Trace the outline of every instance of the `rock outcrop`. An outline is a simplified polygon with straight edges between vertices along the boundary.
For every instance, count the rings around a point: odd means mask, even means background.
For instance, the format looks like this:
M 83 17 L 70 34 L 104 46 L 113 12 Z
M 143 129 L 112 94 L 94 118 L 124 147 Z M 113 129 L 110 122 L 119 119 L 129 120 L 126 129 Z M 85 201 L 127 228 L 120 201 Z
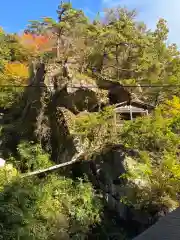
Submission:
M 130 189 L 126 179 L 120 177 L 127 172 L 128 169 L 133 167 L 135 163 L 135 158 L 139 156 L 138 152 L 128 149 L 121 145 L 117 145 L 106 149 L 105 151 L 89 161 L 77 163 L 73 166 L 72 170 L 75 177 L 80 177 L 86 174 L 97 190 L 101 192 L 105 201 L 108 211 L 115 212 L 119 220 L 127 224 L 128 222 L 129 230 L 127 230 L 131 232 L 133 231 L 132 235 L 134 236 L 140 233 L 156 222 L 160 218 L 160 213 L 156 212 L 152 213 L 145 210 L 140 209 L 136 209 L 131 205 L 127 204 L 126 197 L 131 194 L 132 189 Z M 134 184 L 143 186 L 147 184 L 146 182 L 141 179 L 134 179 Z M 136 229 L 133 227 L 137 226 Z
M 97 86 L 95 89 L 86 87 L 89 83 L 90 79 L 86 78 L 75 87 L 78 81 L 79 76 L 71 74 L 66 63 L 64 64 L 55 63 L 47 66 L 43 63 L 32 63 L 31 70 L 31 76 L 29 82 L 18 105 L 12 107 L 12 111 L 4 115 L 2 121 L 4 125 L 2 136 L 2 149 L 5 149 L 4 156 L 8 156 L 8 152 L 12 152 L 16 153 L 16 148 L 20 140 L 26 139 L 36 142 L 40 142 L 45 149 L 50 153 L 53 161 L 59 163 L 70 161 L 75 153 L 79 151 L 81 146 L 78 145 L 78 139 L 70 133 L 70 129 L 73 122 L 73 116 L 85 111 L 94 112 L 98 111 L 102 104 L 106 105 L 106 102 L 128 100 L 130 95 L 120 84 L 115 88 L 101 85 L 102 89 L 98 89 L 98 85 L 96 81 L 91 80 L 93 84 Z M 136 211 L 125 204 L 123 199 L 127 195 L 129 190 L 123 180 L 119 178 L 123 173 L 126 173 L 126 169 L 133 160 L 133 157 L 138 154 L 134 151 L 127 150 L 122 146 L 118 145 L 111 148 L 106 148 L 105 152 L 88 161 L 75 164 L 71 168 L 74 175 L 80 176 L 86 173 L 96 189 L 102 191 L 107 208 L 111 211 L 115 211 L 120 219 L 127 222 L 132 221 L 137 222 L 143 230 L 152 223 L 152 219 L 148 214 Z M 113 86 L 118 84 L 109 83 Z M 118 93 L 122 91 L 122 95 Z
M 1 147 L 6 150 L 1 154 L 7 156 L 9 152 L 16 152 L 16 148 L 20 140 L 24 139 L 36 142 L 41 142 L 45 149 L 50 152 L 53 160 L 58 163 L 60 162 L 69 161 L 77 151 L 74 142 L 74 140 L 69 131 L 68 121 L 67 121 L 65 112 L 70 112 L 71 116 L 86 110 L 90 112 L 98 111 L 101 104 L 101 100 L 107 101 L 107 91 L 87 87 L 88 83 L 96 84 L 94 80 L 89 77 L 71 73 L 69 65 L 66 63 L 62 63 L 54 62 L 47 65 L 38 61 L 34 61 L 30 67 L 30 72 L 29 85 L 25 88 L 19 103 L 13 106 L 3 117 L 1 121 L 4 126 L 2 136 L 2 141 L 3 143 Z M 79 82 L 78 86 L 75 85 Z

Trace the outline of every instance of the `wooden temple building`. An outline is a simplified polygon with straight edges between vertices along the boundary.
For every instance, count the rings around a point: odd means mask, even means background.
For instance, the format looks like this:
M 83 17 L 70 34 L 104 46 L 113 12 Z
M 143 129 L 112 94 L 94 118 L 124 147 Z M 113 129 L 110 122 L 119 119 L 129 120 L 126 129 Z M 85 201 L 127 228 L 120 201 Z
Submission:
M 115 118 L 116 124 L 120 124 L 124 121 L 122 120 L 134 120 L 135 118 L 145 116 L 149 114 L 154 108 L 154 106 L 149 105 L 137 99 L 133 99 L 129 101 L 126 101 L 115 104 Z
M 98 81 L 98 84 L 99 88 L 107 90 L 109 93 L 108 98 L 109 96 L 109 104 L 115 106 L 115 118 L 116 124 L 121 124 L 125 120 L 132 120 L 138 117 L 144 116 L 147 115 L 153 111 L 155 107 L 144 102 L 138 99 L 136 95 L 132 93 L 130 93 L 128 88 L 117 82 L 114 82 L 110 80 L 106 80 L 102 79 Z

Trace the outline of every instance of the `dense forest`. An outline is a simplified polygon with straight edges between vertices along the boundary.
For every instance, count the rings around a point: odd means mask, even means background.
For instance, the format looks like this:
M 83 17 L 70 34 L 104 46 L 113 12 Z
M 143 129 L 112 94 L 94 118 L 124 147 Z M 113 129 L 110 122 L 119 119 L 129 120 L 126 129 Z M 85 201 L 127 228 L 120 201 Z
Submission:
M 106 10 L 102 18 L 98 15 L 92 22 L 82 10 L 74 9 L 72 5 L 64 2 L 59 5 L 57 11 L 57 20 L 47 17 L 39 21 L 31 21 L 24 33 L 10 34 L 0 28 L 0 150 L 1 156 L 5 161 L 5 165 L 0 168 L 0 239 L 8 240 L 25 239 L 33 240 L 68 239 L 131 239 L 155 223 L 158 219 L 179 206 L 180 191 L 180 52 L 175 44 L 167 45 L 168 33 L 167 22 L 163 19 L 158 20 L 156 30 L 151 30 L 142 22 L 137 21 L 136 12 L 120 7 Z M 114 121 L 115 104 L 126 100 L 130 101 L 134 97 L 145 104 L 153 106 L 153 110 L 148 115 L 125 121 L 119 125 Z

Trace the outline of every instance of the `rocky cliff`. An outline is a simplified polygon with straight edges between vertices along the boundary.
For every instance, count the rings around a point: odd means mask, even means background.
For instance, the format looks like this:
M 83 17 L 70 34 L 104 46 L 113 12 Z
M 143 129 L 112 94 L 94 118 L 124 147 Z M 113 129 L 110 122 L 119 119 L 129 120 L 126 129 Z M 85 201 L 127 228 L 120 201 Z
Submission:
M 16 106 L 12 106 L 8 113 L 4 115 L 2 122 L 4 126 L 2 134 L 2 147 L 4 156 L 8 157 L 9 152 L 16 154 L 16 148 L 20 140 L 24 139 L 36 142 L 40 142 L 45 149 L 50 153 L 53 161 L 59 163 L 69 161 L 76 152 L 80 151 L 81 146 L 79 144 L 78 137 L 71 134 L 71 128 L 74 123 L 75 116 L 85 112 L 97 112 L 105 105 L 129 99 L 130 95 L 120 84 L 104 80 L 99 81 L 90 77 L 75 73 L 74 75 L 67 64 L 52 63 L 46 66 L 44 63 L 36 62 L 31 65 L 31 76 L 29 80 L 29 84 L 25 89 L 19 102 Z M 75 164 L 69 169 L 74 177 L 80 177 L 84 174 L 86 174 L 97 190 L 101 192 L 108 210 L 115 212 L 118 218 L 125 222 L 135 222 L 138 226 L 138 232 L 140 232 L 153 223 L 154 219 L 148 213 L 135 211 L 124 203 L 123 199 L 131 192 L 126 186 L 126 182 L 119 178 L 122 174 L 126 173 L 127 168 L 131 166 L 134 156 L 138 154 L 134 151 L 127 149 L 119 145 L 106 149 L 84 162 Z

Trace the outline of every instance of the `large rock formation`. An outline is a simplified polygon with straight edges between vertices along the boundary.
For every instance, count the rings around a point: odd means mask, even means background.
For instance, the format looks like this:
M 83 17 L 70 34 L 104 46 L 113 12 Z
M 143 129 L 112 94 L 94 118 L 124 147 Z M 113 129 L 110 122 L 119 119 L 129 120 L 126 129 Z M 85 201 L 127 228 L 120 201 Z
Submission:
M 161 216 L 165 216 L 164 212 L 159 212 L 158 209 L 153 209 L 153 211 L 149 211 L 140 209 L 135 209 L 132 204 L 127 204 L 126 197 L 132 194 L 132 190 L 127 183 L 127 180 L 123 178 L 119 178 L 124 174 L 127 173 L 127 170 L 135 166 L 136 162 L 134 159 L 139 156 L 138 152 L 131 149 L 127 149 L 121 145 L 117 145 L 106 149 L 97 156 L 92 159 L 88 161 L 83 162 L 79 162 L 73 165 L 72 170 L 75 177 L 80 177 L 86 174 L 95 187 L 100 190 L 103 195 L 107 209 L 111 212 L 114 212 L 122 225 L 122 222 L 127 224 L 126 228 L 129 232 L 131 236 L 137 235 L 146 229 L 157 221 Z M 133 180 L 136 185 L 144 187 L 148 183 L 143 180 L 138 178 Z
M 77 151 L 76 147 L 75 147 L 73 138 L 70 133 L 68 124 L 71 123 L 66 120 L 65 112 L 68 111 L 73 114 L 78 114 L 81 112 L 86 110 L 90 112 L 98 111 L 102 101 L 107 101 L 107 91 L 102 91 L 97 88 L 94 89 L 87 86 L 90 81 L 95 85 L 95 81 L 89 77 L 80 75 L 82 74 L 72 74 L 67 63 L 60 63 L 54 62 L 47 65 L 46 64 L 36 61 L 30 65 L 30 72 L 29 85 L 25 88 L 21 98 L 18 104 L 12 106 L 8 113 L 4 115 L 3 119 L 1 121 L 4 126 L 2 137 L 2 148 L 4 152 L 3 154 L 7 156 L 7 153 L 12 151 L 16 153 L 16 148 L 20 140 L 26 139 L 27 140 L 32 140 L 36 142 L 41 142 L 45 149 L 50 152 L 54 161 L 59 163 L 60 162 L 69 161 Z
M 70 73 L 66 63 L 62 64 L 55 63 L 47 66 L 43 63 L 36 62 L 31 65 L 31 76 L 29 82 L 18 105 L 12 106 L 12 110 L 5 114 L 2 120 L 4 126 L 2 134 L 2 149 L 6 150 L 2 153 L 6 157 L 10 151 L 16 153 L 16 148 L 20 140 L 32 140 L 35 142 L 40 142 L 45 149 L 51 154 L 52 160 L 57 163 L 70 161 L 73 155 L 81 149 L 76 140 L 77 140 L 70 132 L 71 124 L 73 124 L 73 116 L 85 111 L 91 112 L 98 111 L 102 104 L 106 104 L 108 101 L 120 101 L 129 99 L 129 94 L 119 83 L 115 92 L 114 86 L 118 84 L 109 83 L 111 87 L 105 86 L 102 82 L 99 90 L 97 82 L 91 79 L 93 86 L 97 86 L 95 89 L 87 87 L 89 83 L 89 77 L 78 83 L 78 76 Z M 116 212 L 119 218 L 126 222 L 131 221 L 138 222 L 142 231 L 153 222 L 150 215 L 144 213 L 135 211 L 124 204 L 123 199 L 128 193 L 129 189 L 126 187 L 126 183 L 119 179 L 122 174 L 126 172 L 126 168 L 133 158 L 137 153 L 126 149 L 122 146 L 116 146 L 110 149 L 107 148 L 105 152 L 86 162 L 74 164 L 71 169 L 74 175 L 81 176 L 85 173 L 89 178 L 96 188 L 102 192 L 108 209 Z M 109 92 L 109 97 L 113 95 L 112 99 L 108 100 L 108 90 Z M 114 96 L 119 96 L 118 100 Z M 80 78 L 84 78 L 81 74 Z M 82 174 L 78 173 L 82 170 Z

